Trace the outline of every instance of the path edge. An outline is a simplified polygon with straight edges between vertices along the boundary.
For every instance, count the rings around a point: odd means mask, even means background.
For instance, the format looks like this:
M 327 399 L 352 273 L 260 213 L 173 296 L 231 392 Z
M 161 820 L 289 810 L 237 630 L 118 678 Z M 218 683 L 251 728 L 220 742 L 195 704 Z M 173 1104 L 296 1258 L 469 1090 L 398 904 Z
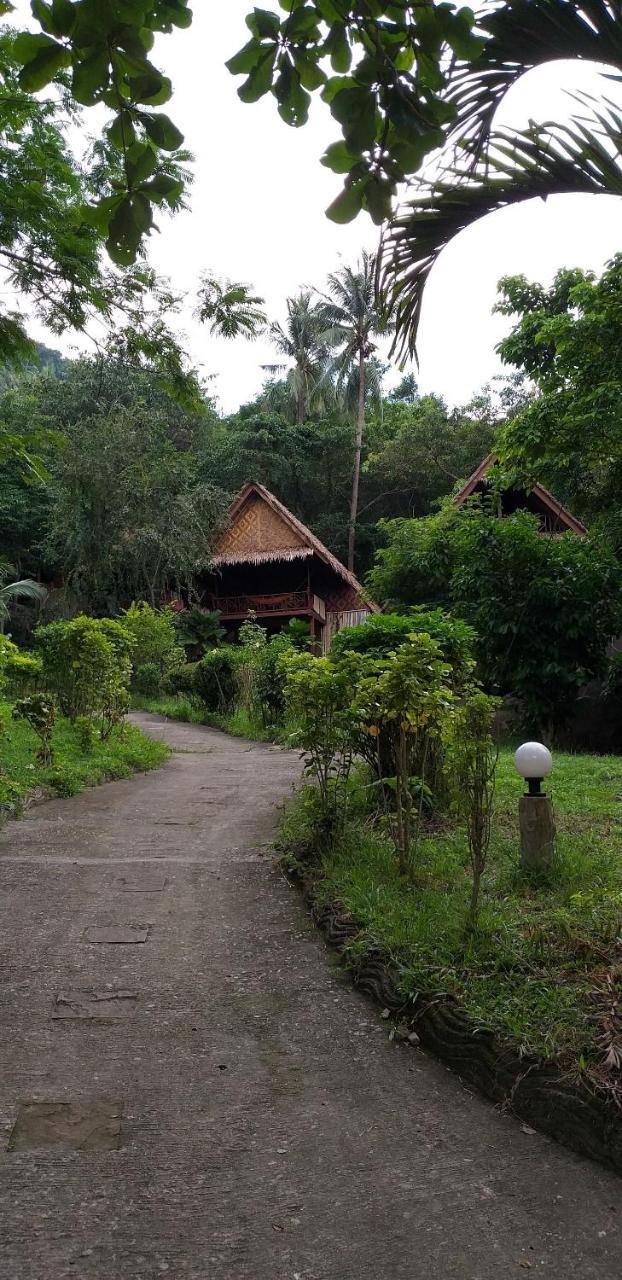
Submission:
M 443 993 L 417 991 L 406 999 L 399 991 L 397 966 L 390 956 L 374 946 L 364 926 L 339 902 L 320 904 L 313 877 L 288 863 L 287 856 L 282 860 L 287 878 L 300 889 L 307 910 L 330 947 L 338 952 L 354 986 L 387 1012 L 394 1021 L 416 1033 L 422 1046 L 486 1098 L 524 1122 L 576 1152 L 622 1174 L 622 1111 L 611 1090 L 572 1079 L 554 1062 L 521 1055 L 515 1043 L 503 1041 L 492 1032 L 477 1025 L 453 997 Z M 347 951 L 354 939 L 364 947 L 355 957 Z

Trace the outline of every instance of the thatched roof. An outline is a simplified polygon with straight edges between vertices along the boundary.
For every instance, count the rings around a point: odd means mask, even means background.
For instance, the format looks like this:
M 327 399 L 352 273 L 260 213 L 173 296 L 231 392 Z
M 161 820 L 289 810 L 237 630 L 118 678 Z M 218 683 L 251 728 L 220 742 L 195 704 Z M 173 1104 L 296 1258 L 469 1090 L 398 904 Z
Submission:
M 581 535 L 587 534 L 587 528 L 575 517 L 540 483 L 536 482 L 529 492 L 528 496 L 533 496 L 552 516 L 560 531 L 570 530 Z M 486 478 L 491 469 L 500 463 L 497 454 L 491 453 L 482 461 L 453 499 L 455 505 L 460 506 L 473 494 L 480 484 L 485 484 Z
M 336 575 L 356 591 L 363 600 L 367 598 L 364 588 L 355 576 L 326 547 L 316 535 L 286 508 L 280 500 L 259 482 L 249 481 L 239 493 L 229 509 L 227 526 L 219 540 L 211 560 L 213 567 L 241 564 L 255 564 L 308 558 L 315 555 L 333 570 Z

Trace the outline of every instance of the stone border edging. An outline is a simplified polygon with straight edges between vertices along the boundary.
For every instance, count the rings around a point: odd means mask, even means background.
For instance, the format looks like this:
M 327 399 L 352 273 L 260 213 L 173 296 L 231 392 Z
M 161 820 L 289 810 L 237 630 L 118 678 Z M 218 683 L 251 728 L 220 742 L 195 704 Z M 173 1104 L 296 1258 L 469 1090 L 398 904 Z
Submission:
M 423 1047 L 433 1053 L 484 1096 L 575 1151 L 622 1173 L 622 1111 L 611 1091 L 570 1080 L 558 1065 L 533 1057 L 520 1056 L 516 1048 L 476 1024 L 450 995 L 418 992 L 406 1000 L 399 993 L 396 970 L 389 957 L 372 947 L 349 965 L 354 985 L 415 1030 Z M 349 942 L 365 933 L 364 927 L 346 913 L 339 902 L 322 908 L 317 907 L 312 879 L 290 872 L 291 877 L 301 887 L 305 903 L 328 944 L 343 955 Z

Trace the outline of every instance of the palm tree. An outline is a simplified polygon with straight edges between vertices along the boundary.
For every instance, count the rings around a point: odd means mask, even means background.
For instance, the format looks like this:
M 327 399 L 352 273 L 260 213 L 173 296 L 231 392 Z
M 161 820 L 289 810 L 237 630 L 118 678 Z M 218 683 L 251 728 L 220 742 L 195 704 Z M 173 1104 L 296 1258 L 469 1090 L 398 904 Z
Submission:
M 365 420 L 365 411 L 368 392 L 379 388 L 379 363 L 371 358 L 376 348 L 372 338 L 390 329 L 379 307 L 376 294 L 376 255 L 364 251 L 356 268 L 344 267 L 328 276 L 328 295 L 323 295 L 320 311 L 328 342 L 337 350 L 332 362 L 332 372 L 338 396 L 347 401 L 354 394 L 356 398 L 356 426 L 354 463 L 351 494 L 348 539 L 348 568 L 353 571 L 360 482 L 361 459 Z
M 381 280 L 385 301 L 394 316 L 400 349 L 414 355 L 425 283 L 442 250 L 459 232 L 488 213 L 525 200 L 557 194 L 584 193 L 622 195 L 622 113 L 602 92 L 599 100 L 584 94 L 574 94 L 575 110 L 567 123 L 532 124 L 524 130 L 494 128 L 494 115 L 517 79 L 535 67 L 561 59 L 609 65 L 618 81 L 622 67 L 622 7 L 618 0 L 592 0 L 584 5 L 561 0 L 508 0 L 500 6 L 476 12 L 486 36 L 475 59 L 454 59 L 442 95 L 454 114 L 436 179 L 415 181 L 414 193 L 387 226 L 381 250 Z
M 268 320 L 263 309 L 264 299 L 251 293 L 251 287 L 245 284 L 215 277 L 205 273 L 201 278 L 201 284 L 198 295 L 199 305 L 196 313 L 199 320 L 203 322 L 210 322 L 210 333 L 229 338 L 243 336 L 251 340 L 257 337 L 265 328 Z
M 270 336 L 277 350 L 292 363 L 287 373 L 287 382 L 295 408 L 295 420 L 298 425 L 306 421 L 313 400 L 321 402 L 332 385 L 328 377 L 330 361 L 329 345 L 326 339 L 326 328 L 319 305 L 314 303 L 311 291 L 303 290 L 296 296 L 287 299 L 287 320 L 284 328 L 276 322 L 270 325 Z M 285 366 L 281 365 L 263 366 L 271 372 L 281 372 Z
M 11 572 L 13 567 L 3 560 L 0 564 L 0 613 L 0 634 L 3 634 L 6 624 L 10 619 L 10 605 L 15 600 L 28 600 L 33 602 L 42 603 L 47 595 L 46 589 L 41 585 L 30 579 L 25 579 L 9 583 L 4 582 Z

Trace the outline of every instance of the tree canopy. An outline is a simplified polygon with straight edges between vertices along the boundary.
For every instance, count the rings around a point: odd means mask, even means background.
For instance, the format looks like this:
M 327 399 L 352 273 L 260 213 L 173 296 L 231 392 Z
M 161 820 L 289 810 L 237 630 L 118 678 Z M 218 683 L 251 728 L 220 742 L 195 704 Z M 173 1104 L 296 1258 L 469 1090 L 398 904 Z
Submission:
M 619 515 L 622 463 L 622 255 L 616 255 L 600 277 L 577 269 L 559 271 L 549 289 L 520 277 L 501 280 L 498 310 L 517 319 L 510 333 L 498 346 L 503 361 L 524 373 L 534 383 L 538 393 L 504 425 L 497 442 L 506 465 L 524 478 L 544 480 L 588 522 L 604 522 L 621 542 L 622 526 Z

